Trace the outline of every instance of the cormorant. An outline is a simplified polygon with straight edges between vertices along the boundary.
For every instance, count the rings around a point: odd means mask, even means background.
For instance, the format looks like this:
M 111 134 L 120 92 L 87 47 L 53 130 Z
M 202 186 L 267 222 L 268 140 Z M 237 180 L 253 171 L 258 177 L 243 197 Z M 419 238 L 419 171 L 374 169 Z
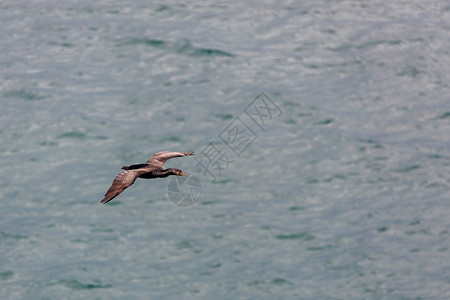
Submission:
M 116 197 L 135 182 L 136 178 L 141 178 L 148 179 L 169 177 L 169 175 L 188 176 L 178 169 L 173 168 L 163 169 L 163 164 L 169 159 L 176 157 L 190 156 L 195 154 L 192 152 L 177 152 L 164 151 L 153 154 L 145 164 L 141 164 L 126 166 L 120 168 L 125 170 L 118 174 L 113 181 L 111 186 L 106 193 L 104 198 L 100 203 L 107 203 Z

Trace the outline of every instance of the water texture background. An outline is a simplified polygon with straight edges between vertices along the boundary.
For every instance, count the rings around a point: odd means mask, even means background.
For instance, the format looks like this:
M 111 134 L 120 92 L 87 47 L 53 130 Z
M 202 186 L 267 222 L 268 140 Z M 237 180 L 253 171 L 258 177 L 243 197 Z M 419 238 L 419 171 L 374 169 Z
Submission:
M 450 189 L 450 92 L 450 6 L 447 1 L 342 1 L 191 1 L 187 2 L 169 1 L 0 1 L 0 299 L 450 299 Z M 201 179 L 202 193 L 197 204 L 189 208 L 176 207 L 167 197 L 168 179 L 140 180 L 108 205 L 100 205 L 100 200 L 122 165 L 145 162 L 151 154 L 163 150 L 202 152 L 211 141 L 232 159 L 227 169 L 213 182 L 193 157 L 173 159 L 167 163 Z M 221 141 L 220 134 L 239 116 L 258 136 L 238 157 Z M 261 129 L 247 119 L 244 110 L 262 90 L 283 110 Z

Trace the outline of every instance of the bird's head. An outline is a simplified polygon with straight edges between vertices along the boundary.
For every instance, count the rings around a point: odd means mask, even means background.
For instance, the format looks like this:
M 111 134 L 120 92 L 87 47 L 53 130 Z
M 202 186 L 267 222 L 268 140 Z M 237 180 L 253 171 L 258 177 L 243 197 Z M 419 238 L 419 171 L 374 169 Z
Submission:
M 174 174 L 174 175 L 181 176 L 189 176 L 185 174 L 179 169 L 172 169 L 172 170 Z

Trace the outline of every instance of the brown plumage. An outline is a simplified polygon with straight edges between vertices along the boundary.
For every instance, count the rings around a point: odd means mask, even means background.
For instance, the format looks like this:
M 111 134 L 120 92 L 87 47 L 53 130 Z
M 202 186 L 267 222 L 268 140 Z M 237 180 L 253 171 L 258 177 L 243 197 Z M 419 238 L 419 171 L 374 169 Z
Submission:
M 106 193 L 104 198 L 100 203 L 107 203 L 119 195 L 127 188 L 133 184 L 138 177 L 146 179 L 159 178 L 163 178 L 171 175 L 186 176 L 181 170 L 173 168 L 163 169 L 163 164 L 169 159 L 176 157 L 190 156 L 195 154 L 192 152 L 187 153 L 183 152 L 175 152 L 163 151 L 155 154 L 144 164 L 140 164 L 122 167 L 125 171 L 118 174 L 113 181 L 111 186 Z

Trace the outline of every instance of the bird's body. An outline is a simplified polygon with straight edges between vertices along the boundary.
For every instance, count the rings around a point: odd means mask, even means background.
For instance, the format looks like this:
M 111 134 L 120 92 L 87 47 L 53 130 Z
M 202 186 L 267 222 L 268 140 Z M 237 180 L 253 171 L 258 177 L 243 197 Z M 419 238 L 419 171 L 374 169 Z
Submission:
M 167 177 L 171 175 L 184 176 L 188 175 L 183 174 L 181 170 L 173 168 L 163 169 L 163 165 L 169 158 L 188 156 L 194 155 L 194 152 L 184 153 L 186 152 L 175 152 L 163 151 L 155 154 L 144 164 L 139 164 L 121 167 L 124 171 L 116 176 L 101 203 L 107 203 L 117 196 L 134 183 L 137 178 L 150 179 Z

